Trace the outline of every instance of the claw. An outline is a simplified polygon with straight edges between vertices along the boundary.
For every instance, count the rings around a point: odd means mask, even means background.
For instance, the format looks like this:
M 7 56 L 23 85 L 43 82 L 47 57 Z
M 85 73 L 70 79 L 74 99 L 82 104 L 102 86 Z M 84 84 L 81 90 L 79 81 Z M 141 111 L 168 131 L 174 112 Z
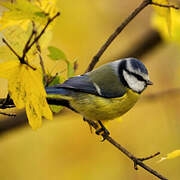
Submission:
M 103 139 L 101 141 L 102 143 L 105 139 L 106 141 L 106 138 L 111 134 L 109 132 L 102 123 L 103 122 L 99 121 L 97 122 L 100 124 L 101 128 L 97 130 L 96 131 L 97 136 L 98 135 L 102 135 Z

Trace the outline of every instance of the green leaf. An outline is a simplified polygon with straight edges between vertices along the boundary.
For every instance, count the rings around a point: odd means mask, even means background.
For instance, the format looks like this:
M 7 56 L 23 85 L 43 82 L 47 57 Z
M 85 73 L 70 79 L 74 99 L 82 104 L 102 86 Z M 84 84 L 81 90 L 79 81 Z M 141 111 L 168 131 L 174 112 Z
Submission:
M 49 46 L 48 49 L 50 54 L 47 56 L 49 57 L 53 60 L 67 60 L 66 56 L 63 51 L 55 47 L 51 46 Z
M 43 12 L 35 12 L 34 14 L 37 16 L 44 18 L 48 16 Z
M 67 62 L 67 74 L 68 78 L 75 76 L 74 75 L 74 67 L 71 63 L 67 61 L 66 64 Z
M 67 65 L 67 77 L 69 78 L 73 76 L 74 76 L 74 66 L 71 62 L 67 60 L 66 56 L 63 51 L 55 47 L 51 46 L 49 46 L 48 49 L 50 54 L 47 56 L 49 57 L 53 60 L 57 61 L 58 60 L 63 60 Z

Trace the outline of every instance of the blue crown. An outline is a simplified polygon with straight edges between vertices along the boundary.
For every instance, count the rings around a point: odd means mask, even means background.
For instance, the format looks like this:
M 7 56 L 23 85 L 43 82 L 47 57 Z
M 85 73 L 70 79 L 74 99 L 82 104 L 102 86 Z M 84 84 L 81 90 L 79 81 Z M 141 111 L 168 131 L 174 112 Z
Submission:
M 133 69 L 141 72 L 148 75 L 148 72 L 146 68 L 143 63 L 135 58 L 127 58 L 130 60 L 130 64 L 131 64 Z

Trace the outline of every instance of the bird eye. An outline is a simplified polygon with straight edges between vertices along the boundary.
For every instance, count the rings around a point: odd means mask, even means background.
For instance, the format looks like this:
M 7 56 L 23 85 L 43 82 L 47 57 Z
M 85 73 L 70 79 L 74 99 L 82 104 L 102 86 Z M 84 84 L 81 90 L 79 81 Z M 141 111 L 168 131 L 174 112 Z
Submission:
M 136 77 L 139 81 L 143 81 L 146 82 L 146 80 L 141 76 L 135 73 L 131 72 L 126 69 L 127 72 L 132 75 Z
M 137 74 L 133 73 L 133 74 L 137 79 L 141 81 L 145 81 L 142 76 L 141 76 Z

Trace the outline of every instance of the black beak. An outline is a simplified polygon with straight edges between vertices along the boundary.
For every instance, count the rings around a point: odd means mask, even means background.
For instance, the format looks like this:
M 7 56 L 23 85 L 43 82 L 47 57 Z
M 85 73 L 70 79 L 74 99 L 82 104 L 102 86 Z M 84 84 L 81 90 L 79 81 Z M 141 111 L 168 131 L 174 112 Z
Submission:
M 153 83 L 149 80 L 145 82 L 147 83 L 145 84 L 149 85 L 153 85 Z

